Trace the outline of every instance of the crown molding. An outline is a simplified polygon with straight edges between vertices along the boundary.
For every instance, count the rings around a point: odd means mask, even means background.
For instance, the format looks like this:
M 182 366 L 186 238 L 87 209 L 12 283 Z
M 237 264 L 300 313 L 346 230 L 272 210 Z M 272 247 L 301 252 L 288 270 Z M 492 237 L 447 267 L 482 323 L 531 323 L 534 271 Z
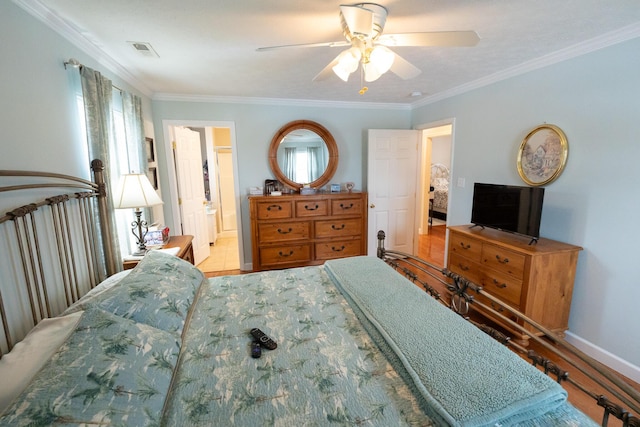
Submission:
M 636 38 L 640 37 L 640 23 L 636 23 L 598 37 L 590 39 L 541 57 L 501 71 L 482 78 L 453 88 L 425 98 L 421 100 L 411 104 L 412 109 L 427 105 L 480 88 L 517 76 L 583 55 Z
M 267 98 L 232 96 L 218 96 L 164 93 L 157 93 L 153 95 L 152 100 L 157 101 L 199 102 L 212 103 L 244 104 L 255 105 L 288 106 L 330 108 L 361 109 L 407 110 L 411 110 L 411 105 L 407 103 L 382 103 L 360 102 L 334 101 L 276 98 Z
M 79 29 L 71 25 L 59 16 L 52 10 L 44 5 L 38 0 L 12 0 L 15 4 L 59 34 L 117 76 L 146 96 L 151 97 L 153 93 L 147 86 L 129 72 L 103 50 L 98 47 L 95 42 L 90 39 L 88 34 L 84 33 Z

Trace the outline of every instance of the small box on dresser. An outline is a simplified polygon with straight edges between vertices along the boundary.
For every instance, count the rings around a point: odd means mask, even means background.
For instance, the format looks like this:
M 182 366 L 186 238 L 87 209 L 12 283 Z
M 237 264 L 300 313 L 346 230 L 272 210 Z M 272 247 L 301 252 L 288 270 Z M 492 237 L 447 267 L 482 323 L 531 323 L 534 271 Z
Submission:
M 465 226 L 450 226 L 447 268 L 481 286 L 484 291 L 517 309 L 549 330 L 562 336 L 567 329 L 578 257 L 581 247 L 543 238 L 538 239 L 537 244 L 529 244 L 530 238 L 488 228 Z M 489 313 L 484 313 L 476 306 L 483 315 L 501 325 L 516 338 L 517 342 L 526 346 L 529 338 L 526 334 L 516 331 L 505 322 Z M 479 294 L 476 299 L 488 306 L 492 305 L 488 299 Z M 506 310 L 502 314 L 510 318 Z
M 253 271 L 322 264 L 325 260 L 366 254 L 367 246 L 367 194 L 360 192 L 343 192 L 339 193 L 318 193 L 310 195 L 260 196 L 249 196 L 252 237 Z

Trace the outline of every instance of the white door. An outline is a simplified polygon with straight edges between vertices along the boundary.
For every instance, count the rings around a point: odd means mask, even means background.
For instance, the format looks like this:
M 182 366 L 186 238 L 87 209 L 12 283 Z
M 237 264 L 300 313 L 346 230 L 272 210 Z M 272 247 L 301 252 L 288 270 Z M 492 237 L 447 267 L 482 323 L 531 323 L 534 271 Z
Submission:
M 377 245 L 377 234 L 380 229 L 386 233 L 385 248 L 413 254 L 414 250 L 417 169 L 418 155 L 418 147 L 420 131 L 414 130 L 368 130 L 368 170 L 367 187 L 369 203 L 368 222 L 368 255 L 375 256 Z
M 174 127 L 175 141 L 174 151 L 180 212 L 183 234 L 193 236 L 194 265 L 197 265 L 209 256 L 209 249 L 207 220 L 205 207 L 206 203 L 204 187 L 203 168 L 200 137 L 199 133 L 183 127 Z

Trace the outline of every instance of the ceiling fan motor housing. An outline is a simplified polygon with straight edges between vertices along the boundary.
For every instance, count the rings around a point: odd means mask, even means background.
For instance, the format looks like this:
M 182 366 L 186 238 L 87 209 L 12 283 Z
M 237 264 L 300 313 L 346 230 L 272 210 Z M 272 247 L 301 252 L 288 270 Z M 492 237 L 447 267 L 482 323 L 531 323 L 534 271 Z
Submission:
M 388 12 L 386 8 L 378 4 L 372 3 L 359 3 L 352 5 L 344 5 L 340 6 L 340 11 L 341 25 L 345 36 L 350 42 L 354 37 L 374 40 L 382 33 L 385 25 Z

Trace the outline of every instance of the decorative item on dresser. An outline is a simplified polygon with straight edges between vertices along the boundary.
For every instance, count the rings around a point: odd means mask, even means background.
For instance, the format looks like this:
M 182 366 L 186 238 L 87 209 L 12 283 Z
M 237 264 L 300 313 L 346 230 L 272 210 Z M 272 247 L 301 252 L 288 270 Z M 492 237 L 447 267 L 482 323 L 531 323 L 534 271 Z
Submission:
M 249 200 L 252 234 L 253 271 L 319 264 L 329 259 L 366 254 L 367 242 L 367 194 L 360 192 L 344 193 L 320 193 L 313 195 L 291 195 L 274 197 L 266 196 L 250 196 Z
M 189 235 L 181 235 L 177 236 L 171 236 L 166 244 L 162 246 L 162 249 L 167 249 L 178 248 L 176 255 L 177 257 L 187 261 L 192 264 L 194 264 L 193 246 L 192 245 L 193 236 Z M 134 268 L 140 261 L 141 256 L 140 259 L 132 259 L 124 260 L 123 265 L 123 269 L 126 270 Z
M 493 229 L 464 225 L 449 227 L 448 269 L 481 286 L 483 290 L 513 307 L 551 331 L 562 337 L 567 329 L 578 255 L 581 247 L 542 238 L 534 245 L 529 245 L 529 238 Z M 527 335 L 513 330 L 509 325 L 490 313 L 482 312 L 483 315 L 497 322 L 513 333 L 522 345 L 527 346 L 529 338 Z M 476 295 L 478 300 L 489 306 L 496 305 L 481 295 Z

